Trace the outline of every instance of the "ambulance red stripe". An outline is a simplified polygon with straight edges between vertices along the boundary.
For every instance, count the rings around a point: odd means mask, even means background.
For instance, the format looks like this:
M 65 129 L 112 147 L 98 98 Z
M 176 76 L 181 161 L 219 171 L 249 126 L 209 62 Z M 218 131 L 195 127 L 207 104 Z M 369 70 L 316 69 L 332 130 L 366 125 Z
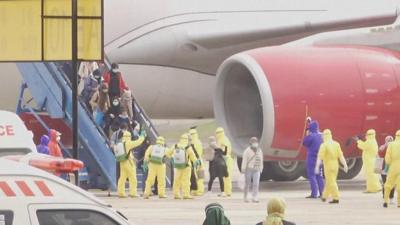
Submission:
M 46 196 L 53 196 L 53 194 L 48 187 L 44 181 L 34 181 L 36 185 L 45 197 Z
M 18 186 L 25 196 L 34 196 L 34 193 L 32 191 L 26 183 L 25 181 L 15 181 L 15 182 Z
M 16 196 L 15 192 L 11 189 L 9 185 L 4 181 L 0 181 L 0 188 L 4 193 L 6 196 L 11 197 Z

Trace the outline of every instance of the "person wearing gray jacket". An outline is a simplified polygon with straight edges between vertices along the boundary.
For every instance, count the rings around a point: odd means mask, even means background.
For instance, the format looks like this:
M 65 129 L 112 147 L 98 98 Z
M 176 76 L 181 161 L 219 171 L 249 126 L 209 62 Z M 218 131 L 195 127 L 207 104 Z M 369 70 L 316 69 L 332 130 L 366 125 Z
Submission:
M 259 202 L 258 197 L 260 177 L 261 173 L 263 170 L 263 154 L 261 149 L 259 146 L 258 140 L 256 137 L 252 137 L 249 142 L 250 146 L 246 148 L 243 154 L 243 158 L 241 168 L 241 172 L 245 174 L 244 202 L 249 202 L 248 195 L 249 190 L 252 185 L 252 202 Z

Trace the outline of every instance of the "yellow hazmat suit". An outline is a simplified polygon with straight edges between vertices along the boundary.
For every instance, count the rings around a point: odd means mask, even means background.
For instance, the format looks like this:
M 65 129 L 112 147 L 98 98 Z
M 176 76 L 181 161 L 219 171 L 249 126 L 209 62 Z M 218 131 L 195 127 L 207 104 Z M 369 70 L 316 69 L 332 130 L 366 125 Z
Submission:
M 178 143 L 167 150 L 166 157 L 172 157 L 174 161 L 174 169 L 175 167 L 173 186 L 173 192 L 175 199 L 181 199 L 181 188 L 182 190 L 184 199 L 192 199 L 190 192 L 191 167 L 191 162 L 195 163 L 197 160 L 195 155 L 192 149 L 188 144 L 188 135 L 182 135 Z
M 377 157 L 378 149 L 378 145 L 375 136 L 375 130 L 371 129 L 367 131 L 366 136 L 366 141 L 358 140 L 357 142 L 357 146 L 362 152 L 363 168 L 366 178 L 366 192 L 369 193 L 375 193 L 381 191 L 381 186 L 378 174 L 377 175 L 374 171 L 375 163 Z
M 197 170 L 196 172 L 200 171 L 204 171 L 203 160 L 203 147 L 196 129 L 191 129 L 189 133 L 190 133 L 192 140 L 192 145 L 193 145 L 195 149 L 193 149 L 197 152 L 198 158 L 199 161 L 200 159 L 201 165 Z M 200 196 L 204 194 L 204 178 L 198 178 L 197 176 L 197 189 L 195 193 L 195 195 Z
M 322 197 L 323 202 L 330 196 L 334 199 L 331 203 L 338 203 L 339 199 L 339 191 L 337 183 L 337 177 L 339 170 L 339 160 L 344 166 L 345 173 L 348 169 L 341 149 L 340 144 L 332 139 L 332 135 L 330 130 L 326 129 L 323 133 L 323 142 L 320 147 L 318 155 L 318 160 L 316 168 L 316 172 L 318 172 L 321 164 L 321 160 L 323 162 L 324 172 L 326 182 Z
M 389 202 L 389 198 L 390 192 L 393 188 L 396 184 L 397 185 L 398 207 L 400 207 L 400 152 L 400 131 L 399 129 L 396 133 L 395 141 L 391 142 L 388 147 L 385 157 L 385 161 L 389 168 L 386 181 L 384 185 L 384 201 L 385 199 L 384 207 L 386 207 Z
M 154 185 L 156 177 L 158 182 L 158 192 L 159 198 L 166 198 L 165 191 L 166 186 L 165 182 L 166 178 L 166 166 L 164 162 L 164 158 L 166 153 L 165 141 L 163 137 L 159 136 L 156 141 L 156 145 L 149 146 L 145 153 L 144 163 L 148 164 L 148 174 L 145 186 L 144 198 L 148 198 L 151 193 L 151 187 Z
M 127 178 L 129 181 L 129 190 L 130 188 L 129 195 L 132 197 L 137 197 L 137 185 L 136 168 L 136 164 L 133 157 L 133 152 L 132 152 L 127 160 L 123 161 L 120 162 L 120 179 L 119 177 L 117 188 L 119 197 L 125 197 L 125 184 Z M 127 131 L 126 130 L 123 134 L 122 140 L 123 144 L 124 142 L 126 154 L 130 150 L 135 148 L 142 144 L 144 140 L 144 137 L 140 136 L 137 140 L 133 141 L 131 139 L 131 133 Z
M 232 148 L 231 144 L 229 140 L 226 136 L 223 128 L 221 127 L 220 127 L 216 129 L 216 138 L 218 146 L 220 146 L 223 151 L 227 150 L 227 154 L 225 158 L 226 163 L 227 165 L 228 177 L 224 177 L 223 179 L 224 183 L 224 192 L 227 196 L 231 196 L 232 192 L 232 180 L 231 178 L 233 170 L 233 163 Z

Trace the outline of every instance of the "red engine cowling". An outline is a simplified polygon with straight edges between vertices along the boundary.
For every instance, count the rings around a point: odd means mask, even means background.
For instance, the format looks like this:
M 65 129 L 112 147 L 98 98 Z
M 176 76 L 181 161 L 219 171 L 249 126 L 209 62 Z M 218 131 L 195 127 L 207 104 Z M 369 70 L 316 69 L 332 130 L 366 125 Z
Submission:
M 306 116 L 310 116 L 319 121 L 321 129 L 328 128 L 332 130 L 335 139 L 339 141 L 346 156 L 350 157 L 360 155 L 359 151 L 355 150 L 355 144 L 349 142 L 352 136 L 363 134 L 368 128 L 374 128 L 378 135 L 378 141 L 382 141 L 386 135 L 393 134 L 400 126 L 400 92 L 399 88 L 400 72 L 400 65 L 399 54 L 388 50 L 359 46 L 303 47 L 284 46 L 277 46 L 252 50 L 232 56 L 223 63 L 218 72 L 216 93 L 214 101 L 214 109 L 216 118 L 220 125 L 224 126 L 228 135 L 232 140 L 237 154 L 241 155 L 250 137 L 255 136 L 260 138 L 266 159 L 284 159 L 303 160 L 305 155 L 300 143 L 304 136 Z

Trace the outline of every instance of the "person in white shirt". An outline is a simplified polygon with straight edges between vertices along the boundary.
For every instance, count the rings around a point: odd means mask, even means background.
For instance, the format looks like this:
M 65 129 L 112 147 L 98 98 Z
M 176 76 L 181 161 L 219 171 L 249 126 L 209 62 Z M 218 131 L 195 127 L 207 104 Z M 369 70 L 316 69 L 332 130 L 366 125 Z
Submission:
M 256 137 L 252 137 L 249 142 L 250 146 L 246 148 L 243 154 L 243 158 L 241 168 L 241 172 L 244 173 L 245 177 L 244 202 L 249 202 L 248 195 L 249 190 L 252 185 L 252 202 L 259 202 L 258 198 L 259 186 L 260 176 L 263 169 L 263 154 L 261 149 L 259 146 L 258 140 Z

